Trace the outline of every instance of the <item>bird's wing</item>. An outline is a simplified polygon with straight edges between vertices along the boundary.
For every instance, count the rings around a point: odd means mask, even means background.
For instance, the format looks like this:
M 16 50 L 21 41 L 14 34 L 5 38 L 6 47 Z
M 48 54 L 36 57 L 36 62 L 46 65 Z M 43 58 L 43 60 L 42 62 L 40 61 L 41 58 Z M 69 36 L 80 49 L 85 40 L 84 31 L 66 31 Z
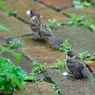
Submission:
M 82 78 L 83 77 L 82 72 L 82 71 L 84 67 L 82 63 L 75 59 L 70 59 L 68 60 L 67 61 L 67 66 L 70 71 L 74 74 L 76 78 Z
M 34 20 L 30 20 L 30 25 L 32 30 L 35 32 L 39 33 L 40 36 L 51 36 L 52 35 L 51 30 L 49 26 L 45 20 L 41 18 L 37 18 Z

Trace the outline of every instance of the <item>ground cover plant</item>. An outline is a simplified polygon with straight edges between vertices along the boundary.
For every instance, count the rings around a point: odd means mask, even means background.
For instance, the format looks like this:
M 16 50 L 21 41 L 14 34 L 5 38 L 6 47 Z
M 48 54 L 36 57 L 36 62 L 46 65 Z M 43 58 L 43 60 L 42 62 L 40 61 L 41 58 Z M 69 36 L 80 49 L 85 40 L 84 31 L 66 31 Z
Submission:
M 51 84 L 53 89 L 54 89 L 57 95 L 62 95 L 62 91 L 61 90 L 58 86 L 57 84 Z
M 60 28 L 62 25 L 59 23 L 58 23 L 56 19 L 48 19 L 48 23 L 51 29 L 52 28 Z
M 91 3 L 86 0 L 84 1 L 83 2 L 78 0 L 79 1 L 75 0 L 73 1 L 74 7 L 77 9 L 81 9 L 85 7 L 83 6 L 88 7 L 92 6 L 91 5 Z
M 5 93 L 7 94 L 11 94 L 9 95 L 13 94 L 17 87 L 20 89 L 25 93 L 24 90 L 24 85 L 28 79 L 29 80 L 35 81 L 36 79 L 36 77 L 34 76 L 28 76 L 28 74 L 19 66 L 15 66 L 14 63 L 11 62 L 11 59 L 6 58 L 1 55 L 5 52 L 8 52 L 12 54 L 16 59 L 18 61 L 20 61 L 21 57 L 21 54 L 16 53 L 13 51 L 1 45 L 0 46 L 0 93 L 1 95 Z M 0 30 L 3 30 L 8 32 L 13 33 L 11 30 L 3 25 L 0 24 Z
M 15 38 L 14 38 L 8 42 L 10 43 L 8 44 L 10 48 L 15 48 L 15 49 L 25 45 L 24 42 L 19 39 Z
M 64 60 L 59 59 L 55 60 L 57 61 L 57 64 L 55 66 L 51 66 L 52 69 L 62 69 L 66 68 L 65 64 L 65 60 L 63 59 Z
M 82 25 L 88 28 L 89 29 L 95 34 L 95 26 L 92 22 L 92 21 L 94 18 L 94 17 L 89 15 L 79 16 L 75 16 L 77 15 L 73 13 L 69 19 L 65 22 L 64 21 L 63 25 L 69 25 L 67 26 L 75 25 L 79 25 L 77 26 Z M 88 17 L 92 17 L 92 20 L 88 21 L 90 20 L 86 20 L 84 19 Z
M 26 80 L 27 74 L 27 73 L 21 69 L 22 68 L 18 66 L 17 68 L 13 63 L 12 63 L 10 59 L 5 58 L 1 56 L 0 57 L 0 93 L 4 92 L 5 90 L 8 94 L 12 94 L 15 90 L 15 85 L 17 85 L 23 92 L 24 90 L 24 86 L 23 88 L 24 82 L 25 78 Z M 9 52 L 13 54 L 18 61 L 20 60 L 20 55 L 2 46 L 0 46 L 0 51 L 1 49 L 0 54 L 0 55 L 4 52 Z
M 66 52 L 71 49 L 72 46 L 70 44 L 68 40 L 69 39 L 65 39 L 65 41 L 61 44 L 60 45 L 59 50 L 65 52 Z
M 7 9 L 7 8 L 3 2 L 4 1 L 0 0 L 0 9 L 7 13 L 9 16 L 16 14 L 17 10 L 15 8 Z

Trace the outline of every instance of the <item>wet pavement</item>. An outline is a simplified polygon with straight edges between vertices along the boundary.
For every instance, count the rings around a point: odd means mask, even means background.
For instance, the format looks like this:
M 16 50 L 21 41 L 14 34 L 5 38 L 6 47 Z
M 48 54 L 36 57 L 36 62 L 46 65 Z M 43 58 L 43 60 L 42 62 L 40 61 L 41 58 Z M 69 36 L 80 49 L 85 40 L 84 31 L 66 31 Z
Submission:
M 65 59 L 65 53 L 62 52 L 58 50 L 54 50 L 48 47 L 46 43 L 37 42 L 32 40 L 28 37 L 22 37 L 21 40 L 25 42 L 25 45 L 18 50 L 14 50 L 17 51 L 15 52 L 22 53 L 22 57 L 20 62 L 16 62 L 15 58 L 10 54 L 6 52 L 2 55 L 6 57 L 7 58 L 12 59 L 12 61 L 17 67 L 18 65 L 20 66 L 29 74 L 31 73 L 32 67 L 32 62 L 30 61 L 36 61 L 42 63 L 47 63 L 47 68 L 48 68 L 46 72 L 50 77 L 53 82 L 58 85 L 58 86 L 62 91 L 62 95 L 94 95 L 95 87 L 87 79 L 79 80 L 69 77 L 65 77 L 61 74 L 65 71 L 67 70 L 63 69 L 56 69 L 58 70 L 50 69 L 49 67 L 57 64 L 56 59 Z M 82 9 L 79 9 L 79 10 L 72 7 L 67 8 L 62 10 L 59 12 L 58 12 L 53 9 L 48 7 L 42 3 L 38 3 L 33 0 L 15 0 L 17 1 L 11 0 L 4 0 L 4 2 L 7 8 L 15 8 L 17 11 L 16 15 L 21 19 L 17 19 L 16 17 L 12 16 L 8 16 L 5 12 L 1 11 L 0 12 L 0 24 L 4 25 L 9 28 L 15 33 L 13 34 L 9 33 L 5 31 L 0 31 L 0 35 L 4 36 L 5 37 L 17 36 L 18 35 L 31 33 L 32 31 L 30 28 L 29 24 L 26 24 L 29 22 L 29 18 L 26 14 L 26 11 L 32 9 L 36 9 L 40 11 L 45 19 L 47 20 L 49 19 L 53 19 L 53 18 L 57 20 L 57 22 L 63 22 L 67 20 L 71 15 L 73 13 L 74 13 L 79 16 L 84 15 L 94 15 L 95 13 L 94 9 L 95 7 L 91 7 Z M 95 34 L 89 29 L 83 26 L 71 25 L 73 26 L 63 26 L 60 28 L 56 29 L 52 29 L 53 34 L 57 37 L 63 41 L 66 39 L 68 39 L 73 49 L 74 49 L 78 52 L 81 52 L 87 50 L 90 52 L 88 53 L 94 53 L 95 51 L 95 44 L 94 46 L 95 40 Z M 51 86 L 51 83 L 45 82 L 47 81 L 39 82 L 38 81 L 34 83 L 30 82 L 25 86 L 25 88 L 27 95 L 57 95 Z M 23 95 L 22 92 L 18 91 L 20 92 L 15 93 L 15 95 Z M 0 39 L 0 44 L 5 44 L 5 42 L 1 40 Z M 43 76 L 43 74 L 40 76 L 39 77 Z

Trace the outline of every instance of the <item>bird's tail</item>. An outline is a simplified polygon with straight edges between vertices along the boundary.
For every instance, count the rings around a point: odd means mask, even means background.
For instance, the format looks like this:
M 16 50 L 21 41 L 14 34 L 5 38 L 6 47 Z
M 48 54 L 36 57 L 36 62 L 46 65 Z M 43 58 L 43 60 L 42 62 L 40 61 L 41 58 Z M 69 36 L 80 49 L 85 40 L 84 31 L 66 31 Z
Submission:
M 87 77 L 89 77 L 87 78 L 91 81 L 95 81 L 95 80 L 91 72 L 90 72 L 88 68 L 85 69 L 81 72 Z
M 48 37 L 47 41 L 50 47 L 55 49 L 59 49 L 59 45 L 62 44 L 62 41 L 53 36 L 49 36 L 51 37 Z

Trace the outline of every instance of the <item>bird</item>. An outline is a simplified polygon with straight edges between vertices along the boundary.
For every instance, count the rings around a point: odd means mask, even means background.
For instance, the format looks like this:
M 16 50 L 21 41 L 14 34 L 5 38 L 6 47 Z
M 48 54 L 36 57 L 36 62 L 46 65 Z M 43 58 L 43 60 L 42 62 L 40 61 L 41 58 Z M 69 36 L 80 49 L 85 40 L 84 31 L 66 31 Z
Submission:
M 78 79 L 81 79 L 85 77 L 90 78 L 88 79 L 93 80 L 93 76 L 89 70 L 84 63 L 83 59 L 74 51 L 73 50 L 69 50 L 66 54 L 66 67 L 68 71 L 72 74 L 73 74 L 74 77 Z
M 38 10 L 29 10 L 25 13 L 28 14 L 30 17 L 30 26 L 33 32 L 34 36 L 36 40 L 43 40 L 48 43 L 49 47 L 56 49 L 58 49 L 60 44 L 63 42 L 61 41 L 55 37 L 52 33 L 50 28 L 48 24 L 41 14 Z

